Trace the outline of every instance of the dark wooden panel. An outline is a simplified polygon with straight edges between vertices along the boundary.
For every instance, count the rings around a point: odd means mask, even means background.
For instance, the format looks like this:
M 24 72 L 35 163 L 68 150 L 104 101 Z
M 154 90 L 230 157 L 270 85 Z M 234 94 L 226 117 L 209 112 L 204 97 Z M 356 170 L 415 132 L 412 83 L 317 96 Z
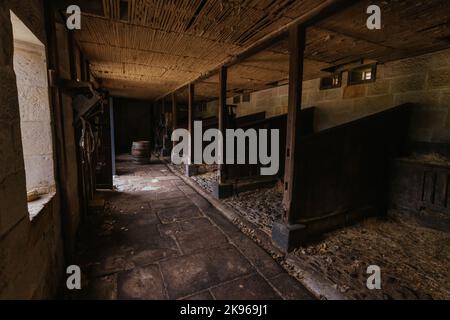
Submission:
M 254 117 L 245 117 L 248 122 L 244 122 L 243 118 L 237 118 L 239 125 L 236 127 L 246 130 L 252 128 L 257 130 L 262 129 L 275 130 L 275 129 L 279 130 L 279 159 L 280 165 L 277 177 L 284 178 L 286 148 L 287 120 L 287 116 L 286 114 L 266 119 L 257 120 L 261 116 L 255 113 Z M 259 176 L 261 165 L 247 165 L 249 164 L 241 165 L 236 164 L 227 166 L 229 171 L 228 175 L 230 179 L 236 179 L 255 176 Z M 314 113 L 315 108 L 311 107 L 302 110 L 300 120 L 300 135 L 305 136 L 313 133 Z M 270 146 L 269 144 L 268 150 L 270 150 Z
M 298 192 L 293 200 L 297 202 L 295 207 L 298 209 L 293 213 L 295 223 L 307 223 L 311 221 L 325 219 L 338 215 L 372 211 L 373 213 L 381 215 L 386 212 L 387 193 L 388 187 L 389 159 L 401 154 L 405 146 L 405 138 L 407 133 L 409 106 L 404 105 L 305 137 L 301 141 L 297 151 L 298 155 L 295 165 L 299 167 L 295 179 L 299 185 Z M 326 227 L 339 227 L 332 224 Z
M 112 162 L 112 155 L 111 148 L 112 150 L 111 131 L 111 123 L 110 110 L 109 105 L 103 105 L 103 112 L 99 114 L 98 128 L 97 129 L 99 138 L 97 152 L 96 184 L 97 189 L 113 189 Z
M 392 165 L 393 169 L 390 183 L 389 204 L 392 214 L 413 220 L 425 226 L 448 232 L 450 232 L 450 203 L 449 199 L 450 175 L 450 166 L 444 164 L 440 165 L 412 159 L 396 159 Z

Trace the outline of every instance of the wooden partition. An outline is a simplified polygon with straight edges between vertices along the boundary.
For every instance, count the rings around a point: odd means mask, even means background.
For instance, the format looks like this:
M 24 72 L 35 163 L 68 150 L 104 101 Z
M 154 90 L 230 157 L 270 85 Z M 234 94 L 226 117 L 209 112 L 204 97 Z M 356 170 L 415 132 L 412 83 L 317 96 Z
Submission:
M 247 121 L 243 121 L 244 119 L 238 117 L 236 127 L 244 130 L 251 129 L 266 129 L 271 130 L 278 129 L 280 138 L 279 143 L 279 161 L 280 165 L 277 177 L 283 177 L 284 175 L 285 158 L 286 150 L 286 140 L 287 114 L 282 115 L 265 119 L 256 119 L 246 118 Z M 235 179 L 259 176 L 261 165 L 239 164 L 235 164 L 233 165 L 227 165 L 229 179 Z M 315 108 L 311 107 L 302 110 L 301 115 L 302 135 L 309 135 L 313 133 L 314 113 Z M 248 143 L 245 148 L 248 155 Z M 268 150 L 270 151 L 270 137 Z
M 314 134 L 303 137 L 300 142 L 295 164 L 298 168 L 296 180 L 299 185 L 299 191 L 292 200 L 296 202 L 292 220 L 296 224 L 306 225 L 305 236 L 341 226 L 352 222 L 357 217 L 373 214 L 384 215 L 386 211 L 388 189 L 389 163 L 390 159 L 400 155 L 406 150 L 409 119 L 409 105 L 403 105 L 355 121 Z

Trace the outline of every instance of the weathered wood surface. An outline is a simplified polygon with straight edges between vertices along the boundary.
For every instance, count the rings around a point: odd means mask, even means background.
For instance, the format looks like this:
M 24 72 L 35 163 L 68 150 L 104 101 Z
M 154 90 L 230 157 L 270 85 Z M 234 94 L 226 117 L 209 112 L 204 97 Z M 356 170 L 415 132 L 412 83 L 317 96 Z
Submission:
M 207 0 L 203 1 L 181 0 L 176 2 L 161 0 L 128 0 L 128 19 L 121 19 L 119 2 L 114 0 L 79 0 L 61 1 L 55 4 L 64 11 L 69 4 L 81 4 L 83 25 L 82 30 L 76 32 L 76 39 L 86 58 L 91 62 L 93 75 L 116 95 L 152 99 L 166 95 L 192 81 L 204 79 L 218 71 L 221 66 L 239 66 L 241 70 L 258 75 L 247 82 L 238 77 L 229 87 L 247 87 L 258 88 L 267 87 L 267 83 L 287 77 L 286 67 L 274 67 L 279 61 L 288 62 L 288 55 L 278 48 L 270 47 L 280 41 L 289 24 L 317 22 L 308 29 L 308 38 L 312 40 L 307 44 L 306 59 L 307 79 L 317 78 L 317 74 L 321 69 L 364 58 L 384 62 L 448 48 L 448 18 L 450 8 L 447 0 L 431 0 L 419 3 L 415 0 L 391 1 L 378 1 L 383 15 L 383 32 L 368 30 L 366 26 L 367 8 L 374 1 L 367 0 L 355 1 L 315 0 L 291 1 L 235 1 Z M 212 96 L 199 87 L 198 96 Z M 260 54 L 257 60 L 252 58 Z
M 403 218 L 412 220 L 429 227 L 448 232 L 450 232 L 450 164 L 440 164 L 421 161 L 410 160 L 406 158 L 393 161 L 391 170 L 392 174 L 390 181 L 389 204 L 390 212 Z
M 318 230 L 310 230 L 320 232 L 324 229 L 332 229 L 338 227 L 340 223 L 351 223 L 355 217 L 367 214 L 373 214 L 382 215 L 386 213 L 388 195 L 389 165 L 390 160 L 404 153 L 407 145 L 406 140 L 408 129 L 410 105 L 403 105 L 367 117 L 302 138 L 296 151 L 298 156 L 295 161 L 296 171 L 295 180 L 298 184 L 295 195 L 292 199 L 295 204 L 295 211 L 291 211 L 292 223 L 311 225 L 318 224 Z

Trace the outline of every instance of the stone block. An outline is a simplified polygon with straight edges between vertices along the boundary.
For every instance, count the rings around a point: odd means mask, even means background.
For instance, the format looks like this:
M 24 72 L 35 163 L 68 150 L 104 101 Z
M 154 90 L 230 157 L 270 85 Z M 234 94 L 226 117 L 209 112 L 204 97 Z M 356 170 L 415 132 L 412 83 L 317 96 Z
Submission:
M 354 114 L 357 118 L 365 116 L 379 112 L 387 109 L 394 106 L 394 99 L 393 95 L 384 95 L 380 96 L 376 96 L 359 99 L 354 100 Z
M 275 278 L 270 280 L 273 286 L 280 292 L 284 299 L 291 300 L 313 300 L 314 296 L 300 284 L 297 280 L 293 278 L 287 273 L 283 273 Z
M 88 291 L 86 294 L 86 298 L 89 300 L 117 300 L 117 274 L 112 274 L 114 275 L 110 275 L 93 279 L 88 284 Z
M 50 123 L 51 119 L 50 110 L 49 93 L 48 88 L 41 87 L 27 86 L 21 86 L 18 90 L 18 95 L 20 110 L 20 116 L 22 121 L 39 121 L 46 122 Z
M 28 156 L 24 157 L 26 177 L 26 182 L 27 190 L 38 189 L 43 189 L 43 191 L 47 190 L 49 187 L 53 187 L 55 185 L 54 174 L 54 168 L 53 155 L 49 154 L 49 155 Z
M 267 278 L 271 278 L 276 276 L 283 272 L 283 270 L 266 252 L 253 241 L 246 236 L 241 234 L 233 239 L 233 241 L 236 246 L 256 268 L 263 276 Z
M 246 278 L 236 280 L 226 284 L 217 287 L 212 289 L 212 292 L 215 298 L 219 300 L 280 300 L 281 298 L 267 282 L 266 280 L 259 275 L 253 275 Z
M 214 299 L 210 293 L 208 292 L 210 291 L 205 291 L 198 293 L 188 297 L 183 300 L 201 301 L 210 300 L 214 300 Z
M 387 81 L 381 80 L 376 80 L 378 81 L 368 84 L 368 91 L 367 95 L 370 96 L 381 95 L 388 94 L 390 91 L 390 82 L 388 79 Z
M 289 102 L 288 96 L 282 96 L 280 102 L 282 106 L 288 106 L 288 100 Z M 302 104 L 305 100 L 302 99 Z M 303 97 L 301 98 L 305 98 L 307 97 Z
M 253 268 L 244 257 L 234 248 L 230 246 L 226 248 L 205 250 L 198 253 L 164 261 L 160 263 L 161 269 L 170 299 L 176 299 L 188 296 L 206 289 L 251 273 Z
M 41 87 L 45 88 L 48 87 L 47 72 L 47 68 L 45 60 L 45 51 L 43 47 L 41 51 L 35 49 L 31 49 L 35 51 L 24 50 L 16 47 L 14 57 L 14 68 L 20 87 L 25 86 Z
M 428 67 L 430 62 L 429 57 L 425 56 L 416 57 L 405 59 L 388 63 L 384 65 L 384 74 L 385 78 L 394 78 L 416 73 L 421 72 L 425 72 Z
M 355 114 L 354 107 L 352 101 L 341 100 L 336 102 L 316 105 L 317 108 L 315 112 L 315 130 L 323 130 L 349 121 L 355 118 Z
M 363 97 L 366 95 L 367 89 L 367 85 L 363 84 L 359 85 L 346 86 L 344 89 L 343 98 L 346 99 L 351 99 Z
M 404 77 L 397 78 L 392 80 L 391 88 L 391 92 L 394 93 L 406 92 L 411 91 L 418 91 L 424 89 L 425 85 L 425 73 L 420 73 L 422 74 L 416 74 Z
M 324 100 L 324 91 L 322 90 L 319 90 L 315 91 L 311 91 L 308 96 L 308 100 L 311 105 L 315 105 L 323 100 Z
M 274 222 L 272 230 L 272 239 L 276 246 L 285 252 L 290 252 L 296 247 L 298 247 L 304 239 L 305 229 L 305 225 L 289 225 L 282 222 Z
M 323 93 L 322 98 L 324 100 L 338 100 L 342 98 L 342 92 L 341 88 L 338 88 L 334 89 L 322 90 Z
M 157 211 L 158 216 L 163 223 L 169 223 L 181 221 L 194 218 L 201 217 L 201 214 L 198 208 L 194 205 L 186 205 L 170 208 L 165 208 Z
M 184 255 L 185 254 L 189 254 L 207 249 L 220 247 L 225 245 L 228 243 L 227 239 L 223 233 L 219 229 L 214 226 L 210 225 L 209 227 L 201 226 L 199 225 L 197 228 L 185 231 L 181 231 L 176 234 L 176 238 L 179 245 Z
M 146 267 L 138 268 L 124 272 L 119 273 L 117 280 L 118 296 L 119 299 L 137 299 L 160 300 L 167 299 L 164 286 L 164 281 L 161 276 L 161 274 L 157 265 L 151 265 Z
M 439 97 L 436 93 L 428 91 L 419 91 L 417 92 L 412 92 L 395 94 L 394 99 L 395 104 L 398 105 L 406 103 L 413 103 L 421 106 L 428 107 L 437 106 L 439 103 Z
M 289 90 L 289 89 L 288 85 L 283 85 L 285 86 L 281 86 L 277 88 L 278 94 L 280 96 L 288 96 Z
M 175 198 L 163 199 L 163 198 L 153 201 L 152 201 L 150 205 L 152 209 L 156 211 L 161 209 L 178 207 L 183 206 L 188 206 L 193 205 L 192 201 L 191 201 L 183 195 L 181 197 Z
M 22 122 L 21 126 L 23 153 L 25 157 L 30 156 L 37 155 L 41 155 L 52 154 L 53 150 L 51 124 L 43 122 Z
M 316 79 L 312 80 L 309 80 L 303 81 L 302 86 L 303 90 L 318 90 L 320 86 L 320 79 Z
M 437 88 L 443 88 L 447 87 L 448 89 L 450 82 L 450 68 L 446 68 L 444 69 L 434 70 L 429 72 L 428 77 L 428 88 L 432 89 Z
M 450 67 L 450 49 L 449 49 L 437 52 L 427 55 L 430 61 L 430 68 L 435 68 Z

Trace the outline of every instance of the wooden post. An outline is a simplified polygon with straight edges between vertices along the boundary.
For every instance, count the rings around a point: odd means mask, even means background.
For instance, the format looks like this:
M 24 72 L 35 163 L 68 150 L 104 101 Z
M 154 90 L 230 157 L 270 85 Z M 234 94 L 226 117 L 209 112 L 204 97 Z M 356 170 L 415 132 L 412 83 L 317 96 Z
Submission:
M 219 94 L 218 117 L 218 130 L 222 133 L 223 139 L 223 144 L 219 146 L 222 150 L 222 159 L 225 163 L 225 135 L 227 127 L 228 122 L 227 121 L 227 105 L 226 101 L 227 97 L 226 93 L 227 89 L 227 67 L 221 67 L 219 74 Z M 227 171 L 226 164 L 224 163 L 218 165 L 219 173 L 219 183 L 222 184 L 227 180 Z
M 213 190 L 213 194 L 216 198 L 220 199 L 230 197 L 233 193 L 233 185 L 228 183 L 227 182 L 228 176 L 228 172 L 226 162 L 226 130 L 229 124 L 227 105 L 227 94 L 227 68 L 224 66 L 222 66 L 219 71 L 219 94 L 218 117 L 218 128 L 221 133 L 223 138 L 221 143 L 219 143 L 219 147 L 222 151 L 222 161 L 223 163 L 218 165 L 219 175 L 219 179 L 218 183 L 214 185 Z
M 283 203 L 285 211 L 284 222 L 288 224 L 295 224 L 295 210 L 296 202 L 293 198 L 298 198 L 298 191 L 295 179 L 297 169 L 295 165 L 296 157 L 301 156 L 296 152 L 300 137 L 300 121 L 302 93 L 303 66 L 304 62 L 304 53 L 306 40 L 305 37 L 306 34 L 304 26 L 294 26 L 289 32 L 290 61 L 289 68 L 289 85 L 288 110 L 286 148 L 285 176 L 284 179 L 284 194 Z
M 172 95 L 172 131 L 175 131 L 177 128 L 177 108 L 176 95 L 174 92 Z
M 160 115 L 162 119 L 163 124 L 165 125 L 165 98 L 161 100 L 161 115 Z
M 174 92 L 172 95 L 172 134 L 177 128 L 177 108 L 176 95 Z M 172 148 L 174 148 L 176 144 L 176 142 L 174 141 L 172 141 Z M 171 137 L 168 138 L 171 139 Z
M 190 134 L 191 138 L 190 151 L 190 164 L 193 164 L 194 160 L 194 145 L 193 141 L 194 137 L 194 98 L 195 92 L 194 85 L 195 84 L 191 83 L 188 86 L 188 130 Z

